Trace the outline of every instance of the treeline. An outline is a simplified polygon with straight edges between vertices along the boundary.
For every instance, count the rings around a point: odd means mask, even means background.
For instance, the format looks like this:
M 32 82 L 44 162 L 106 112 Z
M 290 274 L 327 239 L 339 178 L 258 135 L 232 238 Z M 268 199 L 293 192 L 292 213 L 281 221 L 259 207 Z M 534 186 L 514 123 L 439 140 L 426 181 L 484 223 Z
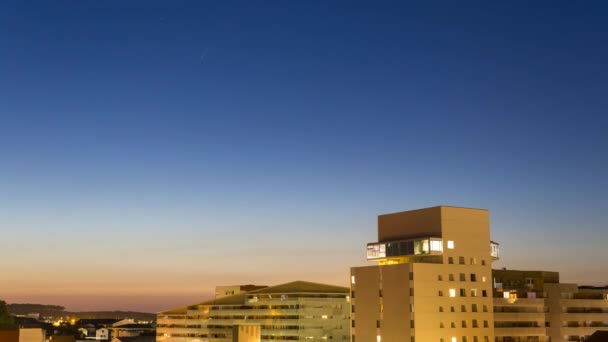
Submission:
M 86 318 L 90 319 L 95 318 L 122 319 L 127 318 L 132 318 L 138 320 L 151 321 L 156 319 L 156 315 L 152 313 L 148 313 L 128 311 L 94 311 L 92 312 L 67 312 L 63 315 L 66 315 L 82 319 Z
M 42 316 L 48 317 L 49 316 L 59 316 L 66 315 L 65 311 L 65 307 L 54 305 L 30 304 L 8 304 L 8 309 L 11 314 L 16 315 L 26 315 L 30 313 L 38 313 Z
M 151 313 L 136 312 L 130 311 L 102 311 L 80 312 L 73 312 L 65 311 L 65 307 L 54 305 L 30 304 L 8 304 L 7 306 L 10 313 L 14 315 L 26 315 L 32 313 L 38 313 L 43 317 L 73 317 L 82 319 L 85 318 L 103 318 L 116 319 L 131 318 L 139 320 L 144 320 L 148 321 L 155 320 L 155 314 Z

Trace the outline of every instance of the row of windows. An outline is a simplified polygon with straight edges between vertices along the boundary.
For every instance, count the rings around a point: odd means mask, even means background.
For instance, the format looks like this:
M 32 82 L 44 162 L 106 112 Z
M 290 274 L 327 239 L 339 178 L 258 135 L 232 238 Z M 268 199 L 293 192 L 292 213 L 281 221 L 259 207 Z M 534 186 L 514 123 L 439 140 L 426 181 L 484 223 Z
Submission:
M 451 287 L 448 291 L 448 296 L 451 297 L 456 297 L 457 295 L 456 289 L 452 288 Z M 459 296 L 462 297 L 466 297 L 467 293 L 466 289 L 460 287 L 459 292 Z M 477 297 L 478 293 L 476 288 L 471 288 L 469 294 L 470 292 L 470 297 Z M 486 289 L 481 291 L 482 297 L 487 297 L 487 293 Z M 443 297 L 444 295 L 443 289 L 438 291 L 438 296 Z
M 188 337 L 195 338 L 193 337 L 204 338 L 226 338 L 226 334 L 192 334 L 190 333 L 186 334 L 182 334 L 176 333 L 178 334 L 174 334 L 160 333 L 160 332 L 156 334 L 156 336 L 165 337 Z
M 471 312 L 478 312 L 478 305 L 476 304 L 471 304 Z M 460 312 L 467 312 L 467 308 L 465 304 L 461 305 Z M 482 312 L 488 312 L 488 308 L 486 304 L 482 305 Z M 450 306 L 450 312 L 455 312 L 455 306 Z M 439 312 L 444 312 L 444 310 L 443 306 L 439 306 Z
M 458 259 L 458 264 L 462 265 L 466 265 L 466 258 L 463 256 L 459 256 Z M 472 256 L 469 260 L 469 264 L 472 265 L 477 265 L 477 258 L 473 257 Z M 450 257 L 452 256 L 448 257 L 448 264 L 454 264 L 454 257 Z M 481 259 L 481 265 L 485 267 L 486 263 L 485 259 Z
M 478 320 L 474 319 L 471 322 L 471 328 L 479 328 Z M 467 320 L 463 320 L 462 319 L 460 328 L 468 328 Z M 483 320 L 483 328 L 488 328 L 489 324 L 487 320 Z M 451 323 L 450 321 L 450 328 L 456 328 L 456 322 L 452 321 Z M 445 324 L 442 322 L 439 323 L 439 328 L 445 328 Z
M 458 338 L 456 337 L 452 337 L 446 341 L 446 339 L 442 338 L 440 338 L 439 342 L 458 342 Z M 481 342 L 481 337 L 477 336 L 473 336 L 472 341 L 473 342 Z M 461 338 L 461 342 L 469 342 L 466 335 Z M 483 342 L 489 342 L 489 337 L 487 336 L 483 336 Z M 377 335 L 377 342 L 381 342 L 382 338 L 381 339 L 381 335 Z M 351 342 L 355 342 L 355 339 L 356 335 L 352 335 L 351 338 Z M 411 336 L 410 340 L 411 342 L 415 342 L 415 336 Z
M 469 276 L 469 281 L 472 282 L 477 282 L 477 277 L 475 273 L 471 273 Z M 462 281 L 467 281 L 467 278 L 465 273 L 459 273 L 459 280 Z M 455 281 L 455 277 L 453 273 L 448 275 L 448 280 L 451 281 Z M 437 280 L 439 281 L 443 281 L 443 277 L 442 275 L 438 275 Z M 486 276 L 482 277 L 482 282 L 486 282 Z

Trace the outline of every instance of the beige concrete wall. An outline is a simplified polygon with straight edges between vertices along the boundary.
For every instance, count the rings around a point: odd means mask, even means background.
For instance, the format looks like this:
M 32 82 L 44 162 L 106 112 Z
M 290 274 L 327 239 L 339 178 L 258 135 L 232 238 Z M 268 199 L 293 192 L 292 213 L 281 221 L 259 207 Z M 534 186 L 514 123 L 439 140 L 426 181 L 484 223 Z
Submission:
M 260 342 L 261 338 L 261 329 L 260 325 L 238 325 L 233 327 L 233 337 L 232 342 Z
M 482 282 L 480 275 L 488 273 L 482 266 L 458 265 L 424 264 L 413 264 L 414 276 L 414 300 L 415 335 L 417 341 L 439 341 L 443 338 L 444 342 L 450 341 L 453 336 L 460 342 L 465 335 L 468 341 L 473 341 L 476 335 L 479 341 L 484 341 L 486 335 L 489 341 L 494 341 L 491 289 L 491 282 L 486 276 L 486 282 Z M 475 273 L 479 279 L 475 282 L 470 282 L 470 273 Z M 455 289 L 456 297 L 449 297 L 450 289 Z M 460 272 L 466 275 L 465 281 L 461 281 L 459 277 Z M 471 296 L 471 289 L 477 289 L 476 297 Z M 488 297 L 482 297 L 482 289 L 487 291 Z M 460 296 L 460 289 L 464 289 L 466 296 Z M 454 281 L 449 280 L 449 274 L 454 274 Z M 473 312 L 473 303 L 477 308 L 477 312 Z M 475 319 L 478 323 L 476 328 L 473 324 Z M 461 326 L 464 320 L 467 327 Z M 441 290 L 444 296 L 438 295 Z M 484 305 L 488 311 L 484 313 Z M 488 323 L 484 328 L 484 321 Z M 440 275 L 442 280 L 437 280 Z M 455 327 L 451 328 L 453 322 Z
M 46 340 L 46 333 L 43 329 L 39 328 L 23 328 L 25 329 L 20 329 L 19 334 L 19 342 L 45 342 Z
M 412 270 L 412 264 L 398 264 L 378 267 L 381 277 L 382 297 L 380 299 L 383 309 L 381 314 L 379 334 L 382 342 L 396 342 L 403 341 L 403 337 L 411 336 L 411 328 L 410 323 L 413 319 L 413 314 L 411 311 L 412 298 L 409 290 L 413 285 L 409 279 L 409 275 Z
M 355 283 L 351 285 L 351 307 L 354 307 L 351 313 L 351 321 L 355 321 L 355 326 L 351 328 L 351 334 L 356 335 L 356 341 L 377 341 L 378 329 L 376 323 L 380 318 L 380 299 L 379 295 L 380 287 L 380 266 L 370 266 L 368 267 L 359 267 L 351 269 L 351 280 L 354 275 Z

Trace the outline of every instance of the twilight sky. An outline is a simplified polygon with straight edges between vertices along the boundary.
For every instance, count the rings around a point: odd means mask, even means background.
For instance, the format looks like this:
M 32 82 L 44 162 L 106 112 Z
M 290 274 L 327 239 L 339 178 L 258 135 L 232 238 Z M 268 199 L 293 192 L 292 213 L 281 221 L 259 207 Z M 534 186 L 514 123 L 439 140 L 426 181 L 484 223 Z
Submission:
M 0 2 L 0 298 L 8 301 L 61 304 L 73 310 L 124 309 L 156 311 L 207 299 L 216 284 L 272 284 L 299 279 L 347 285 L 349 266 L 365 265 L 365 243 L 375 241 L 377 214 L 445 204 L 490 209 L 493 239 L 501 243 L 502 258 L 497 267 L 561 271 L 561 281 L 608 285 L 606 261 L 608 185 L 608 4 L 604 1 L 567 2 L 549 1 L 468 2 L 210 1 L 8 1 Z

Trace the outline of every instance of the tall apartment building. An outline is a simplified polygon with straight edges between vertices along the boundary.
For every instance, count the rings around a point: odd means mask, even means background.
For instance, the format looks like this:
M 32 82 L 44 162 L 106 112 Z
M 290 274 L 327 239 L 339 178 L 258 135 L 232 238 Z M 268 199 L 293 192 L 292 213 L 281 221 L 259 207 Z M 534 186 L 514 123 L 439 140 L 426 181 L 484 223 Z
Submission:
M 231 295 L 223 296 L 223 290 L 218 298 L 198 304 L 161 312 L 157 316 L 157 342 L 219 342 L 244 341 L 251 342 L 287 340 L 328 341 L 349 341 L 349 317 L 350 303 L 349 288 L 301 281 L 284 284 Z
M 498 258 L 498 245 L 490 240 L 489 215 L 487 210 L 442 206 L 378 216 L 378 241 L 367 245 L 367 259 L 376 263 L 375 266 L 351 268 L 351 298 L 352 303 L 351 332 L 353 342 L 486 342 L 495 341 L 494 330 L 491 263 Z
M 491 270 L 491 262 L 499 258 L 498 244 L 490 240 L 489 219 L 487 210 L 441 206 L 378 216 L 378 242 L 367 244 L 367 258 L 378 265 L 351 268 L 351 326 L 352 342 L 490 342 L 553 342 L 586 341 L 597 331 L 608 331 L 608 287 L 579 287 L 575 284 L 560 284 L 558 272 L 535 271 Z

